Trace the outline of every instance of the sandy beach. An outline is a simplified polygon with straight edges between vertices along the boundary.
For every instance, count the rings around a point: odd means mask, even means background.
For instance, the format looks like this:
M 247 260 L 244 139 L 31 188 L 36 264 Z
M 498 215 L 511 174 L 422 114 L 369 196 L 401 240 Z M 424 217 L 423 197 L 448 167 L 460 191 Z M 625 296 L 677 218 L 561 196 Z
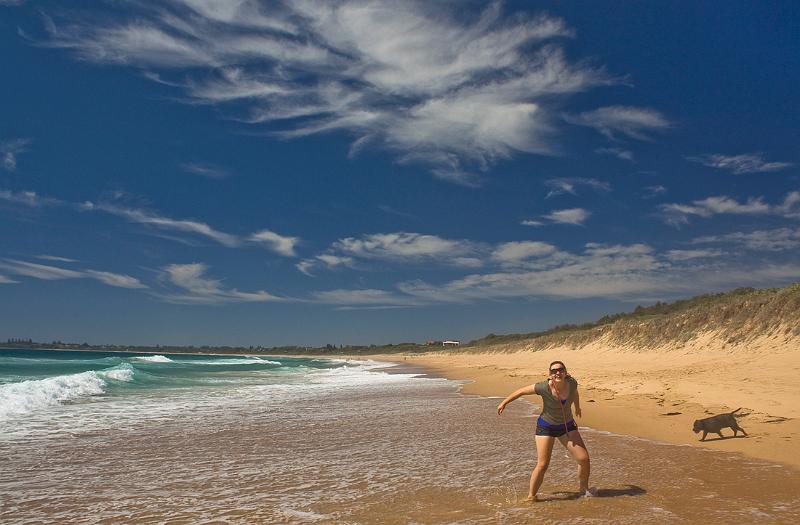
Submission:
M 536 505 L 523 502 L 535 456 L 531 424 L 539 408 L 534 403 L 516 402 L 498 418 L 492 397 L 538 378 L 535 372 L 551 360 L 550 352 L 520 352 L 504 354 L 452 354 L 344 359 L 79 352 L 18 351 L 5 356 L 7 368 L 28 369 L 50 377 L 5 385 L 5 425 L 0 436 L 0 457 L 9 458 L 0 479 L 0 523 L 135 523 L 428 524 L 522 524 L 560 517 L 562 523 L 650 524 L 716 522 L 796 523 L 800 512 L 800 476 L 785 464 L 744 457 L 723 446 L 777 438 L 760 427 L 781 428 L 785 423 L 751 423 L 769 412 L 749 414 L 741 422 L 753 437 L 718 441 L 700 446 L 676 446 L 657 435 L 644 440 L 646 419 L 676 421 L 680 418 L 649 413 L 657 402 L 639 404 L 609 390 L 586 389 L 583 395 L 586 417 L 583 433 L 591 450 L 594 498 L 578 498 L 576 469 L 572 458 L 561 449 L 555 452 Z M 555 349 L 584 383 L 601 383 L 601 377 L 615 370 L 634 370 L 622 354 L 579 359 L 581 352 Z M 656 370 L 658 361 L 643 353 L 636 358 L 636 368 Z M 69 402 L 40 403 L 47 392 L 72 395 Z M 595 420 L 617 423 L 616 433 L 605 432 Z M 478 380 L 465 385 L 442 379 L 441 375 Z M 642 409 L 640 427 L 629 428 L 635 409 Z M 389 358 L 405 366 L 385 367 Z
M 796 338 L 764 337 L 735 345 L 728 344 L 713 334 L 706 334 L 682 346 L 664 347 L 642 350 L 633 350 L 608 344 L 601 341 L 579 348 L 560 347 L 534 352 L 527 349 L 524 342 L 487 348 L 477 354 L 466 350 L 399 356 L 386 355 L 378 358 L 422 365 L 449 379 L 471 381 L 462 387 L 462 393 L 491 397 L 503 397 L 519 387 L 544 379 L 548 364 L 554 360 L 563 360 L 580 385 L 583 413 L 577 424 L 615 433 L 742 454 L 800 468 L 800 342 Z M 739 409 L 739 423 L 750 435 L 733 439 L 731 429 L 724 429 L 725 440 L 711 433 L 703 443 L 691 430 L 694 419 Z

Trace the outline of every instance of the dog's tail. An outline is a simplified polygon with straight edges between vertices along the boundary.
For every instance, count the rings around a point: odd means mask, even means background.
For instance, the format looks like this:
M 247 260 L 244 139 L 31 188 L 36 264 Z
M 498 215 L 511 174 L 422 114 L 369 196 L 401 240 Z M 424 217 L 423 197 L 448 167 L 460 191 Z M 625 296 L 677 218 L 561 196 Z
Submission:
M 737 409 L 730 412 L 731 415 L 735 414 L 737 412 L 743 408 L 741 407 L 737 408 Z

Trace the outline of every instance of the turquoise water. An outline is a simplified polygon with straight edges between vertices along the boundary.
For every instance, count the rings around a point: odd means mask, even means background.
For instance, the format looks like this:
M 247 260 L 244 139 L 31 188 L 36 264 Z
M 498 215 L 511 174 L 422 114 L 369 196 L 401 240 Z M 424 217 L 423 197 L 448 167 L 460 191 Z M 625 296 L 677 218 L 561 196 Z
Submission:
M 106 402 L 132 396 L 166 395 L 181 390 L 191 389 L 198 393 L 205 393 L 250 385 L 289 384 L 306 380 L 314 374 L 353 366 L 344 361 L 281 357 L 277 358 L 255 356 L 159 354 L 34 350 L 0 350 L 0 423 L 44 411 L 57 412 L 59 407 L 73 404 Z

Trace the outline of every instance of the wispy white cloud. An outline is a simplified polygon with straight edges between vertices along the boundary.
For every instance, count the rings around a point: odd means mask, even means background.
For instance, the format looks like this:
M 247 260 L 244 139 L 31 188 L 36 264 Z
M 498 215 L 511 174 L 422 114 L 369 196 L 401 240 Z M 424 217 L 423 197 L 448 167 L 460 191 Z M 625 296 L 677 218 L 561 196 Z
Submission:
M 126 275 L 109 272 L 92 270 L 85 270 L 84 272 L 86 276 L 104 283 L 110 286 L 132 289 L 142 289 L 148 287 L 135 278 L 127 275 Z
M 537 227 L 545 225 L 545 223 L 541 221 L 533 219 L 525 219 L 520 222 L 521 225 L 532 227 Z
M 667 188 L 662 185 L 655 185 L 651 186 L 648 186 L 643 189 L 643 194 L 644 198 L 652 198 L 656 196 L 667 192 Z
M 328 304 L 351 306 L 410 306 L 420 304 L 421 300 L 416 298 L 394 292 L 377 289 L 338 289 L 332 290 L 315 292 L 314 295 L 316 301 Z
M 601 148 L 595 149 L 595 152 L 599 154 L 610 155 L 614 156 L 620 159 L 630 161 L 634 161 L 634 155 L 632 151 L 614 147 L 608 147 L 606 148 Z
M 335 242 L 332 247 L 334 251 L 360 258 L 394 260 L 402 259 L 409 260 L 419 260 L 431 258 L 440 259 L 450 259 L 475 253 L 477 246 L 471 241 L 446 239 L 433 235 L 427 235 L 416 233 L 398 232 L 366 235 L 359 238 L 348 237 Z
M 547 16 L 507 15 L 496 1 L 474 17 L 465 16 L 457 4 L 429 2 L 351 1 L 328 2 L 296 1 L 271 5 L 268 9 L 253 0 L 222 3 L 199 0 L 173 0 L 162 2 L 137 2 L 127 14 L 111 10 L 101 26 L 73 11 L 49 24 L 49 45 L 71 49 L 78 58 L 100 63 L 123 64 L 150 69 L 149 78 L 179 88 L 192 103 L 223 104 L 232 112 L 244 107 L 248 114 L 234 117 L 251 123 L 270 122 L 282 128 L 281 136 L 291 138 L 340 130 L 354 136 L 353 153 L 368 145 L 392 150 L 400 161 L 426 164 L 437 177 L 463 184 L 479 184 L 479 173 L 492 164 L 519 152 L 549 154 L 558 150 L 557 119 L 550 117 L 554 107 L 562 107 L 568 95 L 616 81 L 588 62 L 569 61 L 557 43 L 574 35 L 561 19 Z M 629 118 L 621 124 L 609 124 L 609 129 L 636 135 L 654 124 Z
M 15 139 L 10 141 L 0 142 L 0 157 L 2 157 L 2 164 L 3 168 L 9 171 L 15 171 L 17 167 L 17 157 L 19 154 L 27 151 L 31 141 L 30 139 Z
M 692 240 L 692 244 L 705 244 L 716 243 L 728 245 L 742 246 L 747 249 L 757 251 L 783 251 L 800 249 L 800 228 L 793 228 L 786 227 L 766 230 L 757 230 L 749 232 L 736 232 L 713 236 L 703 236 Z
M 582 186 L 588 187 L 597 191 L 606 192 L 612 191 L 609 183 L 595 179 L 589 178 L 555 178 L 546 180 L 545 184 L 550 190 L 545 198 L 566 194 L 577 195 L 577 187 Z
M 161 278 L 164 283 L 178 288 L 178 292 L 172 292 L 159 295 L 163 299 L 173 303 L 190 304 L 219 304 L 239 302 L 255 302 L 278 301 L 284 300 L 265 291 L 243 292 L 236 289 L 223 288 L 222 281 L 206 277 L 208 266 L 202 263 L 192 263 L 190 264 L 172 264 L 162 268 Z
M 385 213 L 405 218 L 414 219 L 418 219 L 419 217 L 411 213 L 406 212 L 395 209 L 393 207 L 386 205 L 378 205 L 377 208 Z
M 46 206 L 62 206 L 69 209 L 87 212 L 101 212 L 120 217 L 134 223 L 165 230 L 196 235 L 210 239 L 226 247 L 241 247 L 246 241 L 264 246 L 274 252 L 287 257 L 297 256 L 295 248 L 301 241 L 298 237 L 284 236 L 269 230 L 262 230 L 254 233 L 243 239 L 236 235 L 220 231 L 201 221 L 185 219 L 176 219 L 147 210 L 123 206 L 112 202 L 98 202 L 86 201 L 80 204 L 47 197 L 42 197 L 31 191 L 14 192 L 0 189 L 0 199 L 17 204 L 22 204 L 34 208 Z M 72 262 L 64 259 L 49 259 L 64 262 Z
M 6 259 L 0 262 L 0 267 L 15 274 L 45 280 L 57 280 L 79 278 L 84 278 L 85 276 L 83 272 L 46 265 L 11 259 Z
M 516 264 L 534 258 L 539 258 L 551 255 L 557 251 L 555 246 L 548 243 L 536 241 L 513 241 L 499 244 L 494 250 L 491 255 L 491 259 L 502 264 Z
M 719 257 L 725 255 L 724 251 L 716 249 L 696 249 L 694 250 L 670 250 L 665 253 L 665 257 L 671 261 L 684 261 L 688 260 Z
M 95 270 L 76 270 L 12 259 L 0 260 L 0 267 L 13 274 L 44 280 L 82 279 L 87 278 L 97 280 L 110 286 L 133 289 L 148 288 L 137 279 L 127 275 Z
M 80 261 L 69 258 L 51 255 L 43 254 L 35 256 L 38 259 L 52 261 L 56 262 L 75 263 Z
M 395 232 L 370 234 L 359 237 L 349 237 L 336 240 L 325 252 L 299 262 L 297 268 L 302 272 L 312 276 L 314 267 L 323 266 L 328 268 L 345 267 L 354 267 L 358 261 L 380 260 L 398 263 L 415 263 L 435 261 L 440 264 L 458 267 L 475 267 L 483 264 L 482 254 L 486 249 L 486 245 L 465 240 L 446 239 L 438 236 L 409 232 Z
M 243 240 L 236 235 L 220 231 L 213 228 L 204 222 L 184 219 L 174 219 L 143 210 L 115 205 L 117 204 L 85 202 L 82 209 L 93 211 L 99 211 L 115 215 L 136 223 L 155 227 L 161 229 L 189 233 L 205 237 L 230 248 L 234 248 L 243 245 Z M 247 241 L 265 246 L 270 250 L 286 257 L 296 257 L 295 248 L 300 241 L 298 237 L 284 236 L 269 230 L 261 230 L 247 237 Z
M 613 140 L 623 136 L 639 140 L 650 140 L 650 132 L 663 131 L 671 127 L 671 123 L 658 111 L 648 108 L 641 108 L 626 106 L 608 106 L 574 115 L 566 115 L 564 119 L 573 124 L 591 127 Z
M 247 240 L 267 246 L 271 251 L 287 257 L 294 257 L 297 255 L 295 249 L 296 245 L 300 242 L 300 238 L 288 236 L 283 236 L 266 229 L 252 234 Z
M 300 262 L 296 267 L 302 272 L 312 276 L 314 267 L 325 267 L 330 268 L 345 267 L 354 268 L 378 260 L 395 264 L 410 264 L 429 263 L 458 268 L 478 268 L 486 263 L 491 247 L 484 243 L 455 239 L 447 239 L 434 235 L 404 232 L 368 234 L 361 237 L 347 237 L 334 242 L 325 252 Z
M 230 175 L 229 171 L 224 168 L 212 164 L 197 162 L 187 162 L 179 165 L 181 170 L 187 173 L 211 179 L 220 179 L 228 177 Z
M 671 203 L 659 206 L 663 220 L 669 224 L 677 225 L 688 224 L 690 216 L 698 216 L 704 218 L 709 218 L 715 215 L 724 214 L 751 215 L 778 215 L 787 218 L 800 218 L 800 192 L 790 192 L 780 204 L 772 205 L 765 202 L 763 197 L 751 197 L 744 202 L 740 202 L 730 196 L 715 196 L 700 200 L 695 200 L 691 204 Z
M 557 210 L 543 216 L 552 222 L 561 224 L 582 225 L 588 218 L 592 214 L 589 211 L 581 208 L 572 208 L 568 209 Z
M 355 267 L 355 258 L 348 256 L 337 255 L 329 252 L 316 255 L 313 257 L 302 260 L 295 265 L 298 270 L 307 275 L 314 276 L 314 269 L 317 267 L 323 267 L 329 269 L 333 269 L 341 267 Z
M 205 223 L 199 221 L 174 219 L 157 215 L 148 211 L 120 206 L 109 203 L 95 203 L 87 201 L 83 205 L 83 209 L 91 211 L 99 211 L 124 218 L 131 222 L 152 226 L 157 228 L 195 234 L 208 238 L 225 246 L 232 247 L 239 246 L 241 242 L 236 236 L 216 230 Z
M 12 203 L 25 205 L 31 207 L 39 207 L 48 205 L 61 203 L 58 200 L 39 196 L 36 192 L 30 191 L 22 191 L 16 192 L 8 190 L 0 190 L 0 200 L 4 200 Z
M 19 282 L 5 276 L 1 275 L 0 276 L 0 284 L 18 284 Z
M 402 283 L 397 287 L 405 293 L 430 300 L 445 298 L 454 301 L 467 301 L 490 298 L 535 297 L 585 297 L 608 296 L 618 297 L 657 289 L 668 284 L 657 277 L 657 272 L 662 266 L 649 247 L 643 245 L 623 246 L 606 246 L 593 244 L 588 246 L 584 254 L 571 256 L 562 264 L 540 270 L 507 271 L 482 274 L 474 274 L 439 285 L 416 281 Z
M 735 174 L 772 172 L 782 170 L 794 165 L 789 162 L 769 162 L 764 160 L 763 153 L 751 153 L 749 154 L 730 155 L 714 154 L 708 154 L 685 157 L 690 161 L 699 163 L 709 167 L 730 171 Z

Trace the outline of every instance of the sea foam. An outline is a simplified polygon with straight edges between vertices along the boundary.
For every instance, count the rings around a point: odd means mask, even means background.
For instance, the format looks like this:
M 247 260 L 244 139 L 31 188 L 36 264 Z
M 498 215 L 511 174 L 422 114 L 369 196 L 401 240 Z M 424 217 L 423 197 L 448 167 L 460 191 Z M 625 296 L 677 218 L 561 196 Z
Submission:
M 281 365 L 281 362 L 263 359 L 256 356 L 246 356 L 248 357 L 230 358 L 222 358 L 211 360 L 204 360 L 192 361 L 191 364 L 196 365 L 243 365 L 248 364 L 271 365 Z
M 122 364 L 109 369 L 98 371 L 88 371 L 75 374 L 58 376 L 35 380 L 29 380 L 0 386 L 0 421 L 12 416 L 31 413 L 46 407 L 76 400 L 85 397 L 103 394 L 110 381 L 123 382 L 133 381 L 134 371 L 130 364 Z
M 173 362 L 173 360 L 165 356 L 161 355 L 153 355 L 151 356 L 142 356 L 132 357 L 133 360 L 149 362 L 157 362 L 162 363 Z

